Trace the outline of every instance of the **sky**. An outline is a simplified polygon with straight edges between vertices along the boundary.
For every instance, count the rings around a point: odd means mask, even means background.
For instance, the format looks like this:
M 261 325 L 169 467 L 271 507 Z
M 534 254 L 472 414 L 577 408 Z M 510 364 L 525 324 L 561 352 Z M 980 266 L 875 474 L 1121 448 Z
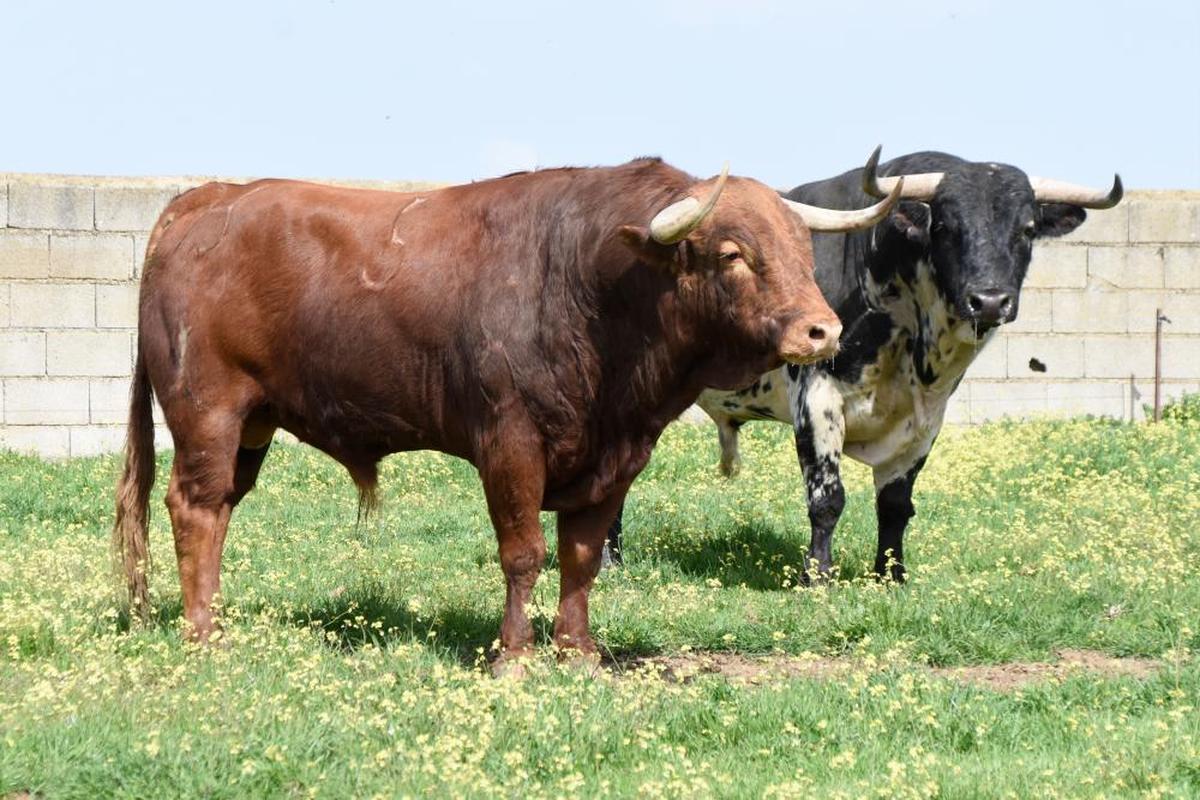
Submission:
M 613 164 L 641 155 L 658 155 L 695 175 L 712 175 L 728 160 L 733 171 L 784 189 L 860 166 L 877 143 L 888 157 L 926 148 L 1015 165 L 1033 174 L 1106 187 L 1118 171 L 1129 188 L 1200 188 L 1200 2 L 920 1 L 898 2 L 767 0 L 646 0 L 639 2 L 375 2 L 344 0 L 157 2 L 0 2 L 0 47 L 5 77 L 0 103 L 0 171 L 87 174 L 329 177 L 466 181 L 539 166 Z

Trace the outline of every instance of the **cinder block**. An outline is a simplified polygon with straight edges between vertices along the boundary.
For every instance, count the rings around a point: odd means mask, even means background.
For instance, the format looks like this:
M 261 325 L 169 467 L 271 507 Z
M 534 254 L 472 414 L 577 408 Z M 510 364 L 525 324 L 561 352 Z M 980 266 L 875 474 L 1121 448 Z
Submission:
M 132 328 L 137 326 L 139 299 L 139 286 L 135 283 L 96 286 L 96 313 L 97 325 L 102 328 Z
M 111 331 L 52 331 L 47 334 L 47 372 L 51 375 L 76 376 L 126 376 L 131 374 L 129 335 L 125 332 Z
M 1119 336 L 1083 336 L 1084 358 L 1085 364 L 1084 375 L 1089 378 L 1101 378 L 1128 379 L 1131 375 L 1139 378 L 1152 376 L 1154 367 L 1154 353 L 1153 338 L 1143 335 L 1123 335 Z
M 87 186 L 59 186 L 13 180 L 9 185 L 8 197 L 9 209 L 9 227 L 60 230 L 92 230 L 94 226 L 94 189 Z
M 46 367 L 46 346 L 44 333 L 29 331 L 0 331 L 0 376 L 27 376 L 44 375 Z
M 1108 417 L 1116 419 L 1127 419 L 1127 383 L 1116 381 L 1070 381 L 1068 382 L 1053 382 L 1047 385 L 1047 410 L 1052 415 L 1069 417 L 1087 415 Z
M 4 229 L 0 231 L 0 278 L 35 279 L 49 277 L 49 234 Z
M 25 284 L 17 283 L 10 286 L 11 300 L 11 325 L 15 327 L 50 328 L 89 328 L 95 325 L 95 288 L 89 284 Z
M 70 457 L 95 456 L 119 451 L 123 448 L 126 431 L 125 426 L 97 426 L 73 427 L 69 428 L 70 450 Z
M 1041 382 L 1011 381 L 976 381 L 971 384 L 971 422 L 975 424 L 1004 417 L 1026 418 L 1046 411 L 1046 384 Z
M 7 227 L 8 221 L 8 184 L 0 184 L 0 228 Z
M 1082 291 L 1055 290 L 1052 297 L 1052 319 L 1054 332 L 1079 333 L 1100 333 L 1115 332 L 1122 333 L 1127 331 L 1128 297 L 1126 292 L 1101 290 L 1093 287 Z
M 149 234 L 135 234 L 134 239 L 134 278 L 140 280 L 144 267 L 144 262 L 149 240 Z
M 163 209 L 176 194 L 174 189 L 143 187 L 104 187 L 95 188 L 95 216 L 97 229 L 111 231 L 150 231 Z
M 1196 380 L 1200 375 L 1200 337 L 1172 335 L 1163 339 L 1163 349 L 1162 375 L 1164 379 L 1177 380 Z
M 1035 246 L 1027 278 L 1024 285 L 1030 288 L 1084 288 L 1087 284 L 1087 247 L 1080 245 L 1068 245 L 1055 243 Z
M 1155 327 L 1156 309 L 1162 309 L 1163 313 L 1171 322 L 1164 324 L 1165 335 L 1193 334 L 1200 333 L 1200 292 L 1176 292 L 1129 292 L 1129 327 L 1132 332 L 1145 333 L 1153 333 Z
M 5 380 L 5 421 L 7 425 L 41 425 L 82 424 L 88 422 L 88 386 L 86 380 L 74 379 L 31 378 L 14 378 Z
M 50 273 L 52 277 L 127 280 L 133 276 L 133 236 L 118 234 L 53 234 L 50 239 Z
M 69 437 L 68 428 L 61 426 L 19 426 L 5 425 L 0 428 L 0 449 L 32 454 L 48 458 L 63 458 L 69 456 Z
M 945 424 L 960 425 L 970 423 L 970 382 L 963 382 L 949 399 L 943 420 Z
M 128 420 L 131 382 L 131 378 L 94 378 L 89 381 L 90 422 L 94 424 L 123 424 Z
M 1162 288 L 1164 278 L 1164 248 L 1160 246 L 1127 246 L 1118 247 L 1088 247 L 1088 270 L 1090 282 L 1103 288 Z
M 1046 290 L 1028 289 L 1023 289 L 1020 294 L 1017 320 L 1003 327 L 1002 331 L 1008 334 L 1014 333 L 1047 332 L 1052 329 L 1052 315 L 1051 292 Z
M 1130 242 L 1200 242 L 1200 200 L 1139 198 L 1130 202 Z
M 1165 247 L 1164 270 L 1165 287 L 1169 289 L 1200 289 L 1200 246 L 1169 246 Z
M 1088 210 L 1085 222 L 1074 231 L 1058 240 L 1064 242 L 1119 244 L 1129 241 L 1129 202 L 1124 202 L 1113 208 L 1106 210 Z
M 995 335 L 977 354 L 964 375 L 964 380 L 971 380 L 987 378 L 1003 378 L 1007 376 L 1006 367 L 1007 337 L 1002 335 Z
M 1014 335 L 1007 338 L 1007 375 L 1011 378 L 1071 378 L 1082 377 L 1084 373 L 1084 355 L 1082 341 L 1077 338 L 1051 335 Z M 1044 369 L 1044 373 L 1031 368 L 1031 363 Z
M 6 327 L 10 325 L 11 313 L 10 290 L 7 284 L 0 283 L 0 327 Z

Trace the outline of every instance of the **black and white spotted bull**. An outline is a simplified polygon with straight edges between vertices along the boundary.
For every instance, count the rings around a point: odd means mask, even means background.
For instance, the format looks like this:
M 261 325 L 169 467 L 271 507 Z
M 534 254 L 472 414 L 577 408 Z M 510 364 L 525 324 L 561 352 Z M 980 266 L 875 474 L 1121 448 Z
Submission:
M 1124 194 L 1119 176 L 1107 192 L 1031 177 L 1011 165 L 971 162 L 939 152 L 916 152 L 878 166 L 878 149 L 866 166 L 825 181 L 802 185 L 786 193 L 787 199 L 838 208 L 856 208 L 869 196 L 885 194 L 904 175 L 902 201 L 884 221 L 864 232 L 814 236 L 817 283 L 844 324 L 840 351 L 833 359 L 804 367 L 790 365 L 767 373 L 741 391 L 705 391 L 697 402 L 717 423 L 721 452 L 720 470 L 728 476 L 738 472 L 738 429 L 749 420 L 771 420 L 792 423 L 806 490 L 811 533 L 808 563 L 821 578 L 831 573 L 831 536 L 846 502 L 839 468 L 843 453 L 873 468 L 879 536 L 874 573 L 904 580 L 903 534 L 913 513 L 913 485 L 941 428 L 947 403 L 971 363 L 999 326 L 1015 319 L 1034 240 L 1068 234 L 1085 220 L 1085 208 L 1112 208 Z M 609 538 L 619 554 L 619 519 Z

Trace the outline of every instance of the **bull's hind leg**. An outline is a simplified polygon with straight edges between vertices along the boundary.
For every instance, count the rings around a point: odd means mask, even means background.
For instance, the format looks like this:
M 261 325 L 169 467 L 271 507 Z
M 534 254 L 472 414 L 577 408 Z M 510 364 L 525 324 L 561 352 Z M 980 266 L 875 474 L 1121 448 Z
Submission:
M 739 472 L 741 463 L 738 438 L 739 430 L 743 422 L 733 418 L 724 416 L 720 418 L 714 417 L 717 425 L 719 442 L 721 450 L 719 467 L 721 474 L 727 477 L 733 477 Z
M 220 563 L 232 510 L 253 487 L 271 441 L 272 427 L 246 425 L 239 415 L 211 413 L 186 426 L 186 435 L 176 436 L 176 452 L 166 499 L 172 522 L 183 598 L 184 616 L 190 627 L 189 636 L 201 641 L 208 641 L 215 628 L 212 612 L 212 603 L 220 588 Z
M 596 646 L 590 635 L 589 624 L 588 596 L 601 565 L 606 532 L 620 510 L 628 487 L 624 486 L 597 505 L 570 512 L 559 512 L 557 521 L 558 535 L 558 555 L 561 571 L 560 598 L 554 633 L 555 643 L 565 653 L 573 653 L 591 659 L 596 652 Z
M 483 456 L 479 467 L 490 514 L 498 540 L 500 562 L 506 581 L 506 598 L 500 633 L 501 652 L 493 668 L 497 675 L 505 672 L 513 661 L 532 653 L 534 634 L 526 610 L 545 557 L 546 545 L 539 518 L 544 489 L 545 464 L 534 432 L 521 430 L 519 435 L 500 437 Z
M 915 481 L 925 462 L 928 446 L 918 457 L 882 467 L 874 470 L 878 527 L 877 553 L 874 565 L 874 574 L 880 577 L 890 576 L 893 581 L 899 583 L 905 581 L 906 571 L 904 564 L 903 539 L 909 521 L 915 514 L 912 498 Z
M 165 502 L 171 517 L 183 599 L 183 614 L 190 627 L 189 636 L 206 642 L 214 630 L 212 602 L 219 589 L 220 560 L 230 515 L 233 508 L 238 467 L 238 448 L 241 420 L 231 415 L 211 414 L 193 421 L 175 436 L 176 451 Z
M 842 396 L 829 378 L 816 367 L 807 367 L 801 373 L 797 381 L 789 386 L 794 412 L 793 417 L 797 453 L 804 475 L 811 535 L 803 580 L 810 580 L 809 570 L 815 567 L 818 578 L 827 578 L 832 570 L 831 549 L 832 535 L 844 508 L 845 495 L 840 473 L 840 463 L 845 433 Z

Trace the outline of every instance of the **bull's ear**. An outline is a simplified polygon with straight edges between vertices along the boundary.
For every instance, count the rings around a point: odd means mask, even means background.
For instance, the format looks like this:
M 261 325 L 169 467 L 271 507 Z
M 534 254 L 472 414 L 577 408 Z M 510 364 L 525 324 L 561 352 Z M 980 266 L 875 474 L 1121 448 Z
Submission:
M 1045 203 L 1039 205 L 1039 213 L 1036 230 L 1036 236 L 1058 237 L 1071 232 L 1086 220 L 1086 210 L 1079 206 L 1059 203 Z
M 910 245 L 923 249 L 929 247 L 931 215 L 929 206 L 923 203 L 906 201 L 901 203 L 887 218 L 882 224 L 888 227 L 888 233 L 902 237 Z
M 624 225 L 618 229 L 618 234 L 623 243 L 637 255 L 639 259 L 671 271 L 676 272 L 680 270 L 679 257 L 679 247 L 674 245 L 663 245 L 653 239 L 650 234 L 649 229 L 638 226 Z

